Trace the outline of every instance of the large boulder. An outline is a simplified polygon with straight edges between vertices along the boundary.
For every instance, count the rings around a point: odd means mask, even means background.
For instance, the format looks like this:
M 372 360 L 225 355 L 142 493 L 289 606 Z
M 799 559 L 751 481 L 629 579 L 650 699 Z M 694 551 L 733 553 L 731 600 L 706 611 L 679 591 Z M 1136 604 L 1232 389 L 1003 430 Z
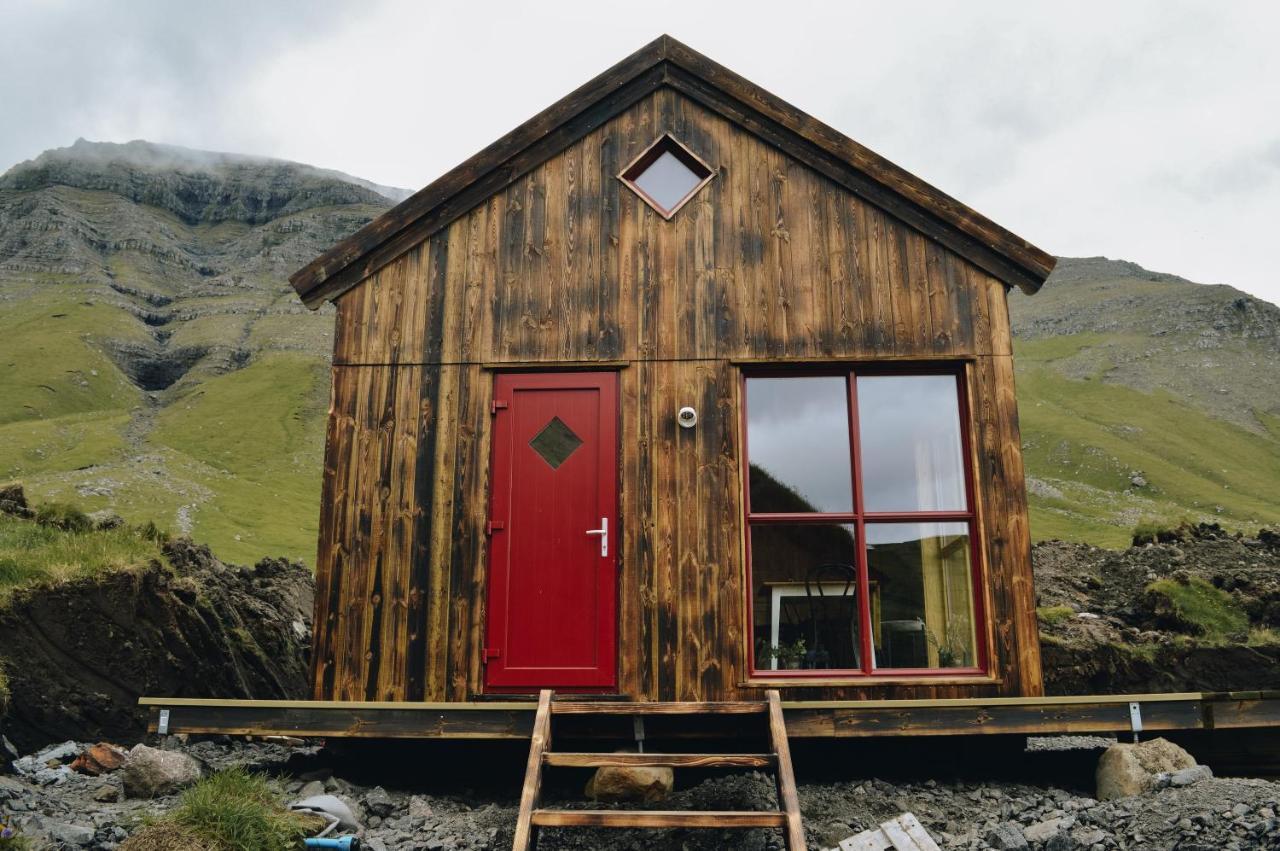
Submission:
M 128 759 L 120 773 L 125 794 L 131 798 L 153 798 L 172 794 L 198 781 L 202 775 L 201 766 L 196 760 L 186 754 L 176 751 L 166 751 L 139 744 L 130 751 Z
M 1145 793 L 1157 787 L 1162 776 L 1166 778 L 1179 771 L 1195 767 L 1197 762 L 1186 750 L 1162 737 L 1135 744 L 1118 743 L 1108 748 L 1100 758 L 1096 772 L 1097 799 L 1111 800 Z
M 589 799 L 608 802 L 642 802 L 651 803 L 665 800 L 672 792 L 674 785 L 674 771 L 667 767 L 600 767 L 586 785 L 585 794 Z

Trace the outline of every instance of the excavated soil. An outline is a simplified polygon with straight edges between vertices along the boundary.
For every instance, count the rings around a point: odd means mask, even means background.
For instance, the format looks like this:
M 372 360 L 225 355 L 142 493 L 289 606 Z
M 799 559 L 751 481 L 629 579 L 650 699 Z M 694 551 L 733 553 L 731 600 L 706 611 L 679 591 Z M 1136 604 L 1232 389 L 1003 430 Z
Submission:
M 146 713 L 137 706 L 138 696 L 257 698 L 304 698 L 309 694 L 307 668 L 313 588 L 312 576 L 303 565 L 267 558 L 250 568 L 222 564 L 205 548 L 182 538 L 165 546 L 166 564 L 154 562 L 139 569 L 17 592 L 0 611 L 0 660 L 8 676 L 12 703 L 2 722 L 4 735 L 25 753 L 50 742 L 71 739 L 138 741 L 145 733 Z
M 1256 538 L 1226 532 L 1215 525 L 1201 524 L 1160 532 L 1157 539 L 1120 551 L 1055 541 L 1038 544 L 1033 551 L 1045 684 L 1049 694 L 1127 693 L 1280 689 L 1280 635 L 1269 631 L 1280 629 L 1280 535 L 1264 529 Z M 1198 580 L 1219 591 L 1221 603 L 1247 619 L 1238 634 L 1212 635 L 1171 608 L 1165 598 L 1148 590 L 1161 579 L 1192 588 Z

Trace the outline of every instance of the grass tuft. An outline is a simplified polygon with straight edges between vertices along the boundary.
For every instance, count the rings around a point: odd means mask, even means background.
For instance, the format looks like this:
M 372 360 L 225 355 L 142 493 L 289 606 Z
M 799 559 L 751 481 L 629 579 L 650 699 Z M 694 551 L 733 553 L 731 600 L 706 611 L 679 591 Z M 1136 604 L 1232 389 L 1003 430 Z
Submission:
M 69 532 L 82 533 L 91 531 L 93 527 L 93 521 L 81 510 L 68 504 L 56 502 L 50 502 L 42 505 L 36 510 L 35 520 L 39 525 L 50 526 Z
M 1205 643 L 1216 644 L 1239 640 L 1249 634 L 1249 616 L 1229 594 L 1215 587 L 1202 578 L 1193 576 L 1184 580 L 1160 579 L 1146 586 L 1147 602 L 1158 617 L 1178 629 L 1201 637 Z
M 294 851 L 308 834 L 307 817 L 287 811 L 282 793 L 267 777 L 234 766 L 209 776 L 186 791 L 175 808 L 156 822 L 175 825 L 200 838 L 219 851 Z
M 99 531 L 68 531 L 56 525 L 44 525 L 6 515 L 0 515 L 0 602 L 18 588 L 99 575 L 108 571 L 135 568 L 161 558 L 159 543 L 144 530 L 128 527 Z
M 1070 606 L 1062 605 L 1037 607 L 1037 615 L 1040 622 L 1047 626 L 1053 626 L 1062 623 L 1075 617 L 1075 612 Z

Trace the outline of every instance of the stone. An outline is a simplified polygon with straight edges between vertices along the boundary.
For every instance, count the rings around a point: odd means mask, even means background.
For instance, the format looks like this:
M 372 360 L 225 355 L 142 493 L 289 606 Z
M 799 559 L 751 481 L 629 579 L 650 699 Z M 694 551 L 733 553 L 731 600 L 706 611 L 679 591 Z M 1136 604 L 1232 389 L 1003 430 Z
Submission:
M 176 751 L 163 751 L 139 743 L 130 751 L 128 759 L 120 772 L 125 796 L 131 798 L 153 798 L 174 793 L 198 781 L 202 774 L 200 765 L 191 757 L 184 753 Z
M 989 847 L 1000 851 L 1017 851 L 1030 848 L 1027 840 L 1018 824 L 1011 822 L 1004 822 L 997 825 L 986 833 L 984 840 Z
M 1144 793 L 1157 787 L 1157 776 L 1163 773 L 1170 774 L 1196 765 L 1194 758 L 1185 750 L 1162 737 L 1135 744 L 1117 743 L 1108 748 L 1099 759 L 1095 777 L 1098 800 L 1111 800 Z
M 325 794 L 326 790 L 324 782 L 320 780 L 312 780 L 302 785 L 297 793 L 300 798 L 309 798 Z
M 73 771 L 95 777 L 107 773 L 113 772 L 123 766 L 128 757 L 128 751 L 115 745 L 103 742 L 88 747 L 69 765 Z
M 1096 828 L 1082 828 L 1072 832 L 1073 837 L 1079 847 L 1088 848 L 1103 842 L 1106 838 L 1105 832 Z
M 92 829 L 79 825 L 56 822 L 50 822 L 45 825 L 45 831 L 49 838 L 54 842 L 55 846 L 68 847 L 88 847 L 93 843 L 95 834 Z
M 425 820 L 434 816 L 434 812 L 428 799 L 423 796 L 415 795 L 409 798 L 408 809 L 408 814 L 413 819 Z
M 94 800 L 102 803 L 112 803 L 120 801 L 120 789 L 112 783 L 107 783 L 94 792 L 93 797 Z
M 0 512 L 26 518 L 32 517 L 34 513 L 30 508 L 26 499 L 23 485 L 19 483 L 0 484 Z
M 1173 772 L 1168 779 L 1169 785 L 1177 787 L 1183 787 L 1192 785 L 1203 780 L 1212 778 L 1213 774 L 1209 766 L 1203 765 L 1195 765 Z
M 611 802 L 642 802 L 651 803 L 665 800 L 672 792 L 674 785 L 674 771 L 668 767 L 602 767 L 597 769 L 585 788 L 585 795 L 592 800 Z
M 122 528 L 125 524 L 124 518 L 113 512 L 105 509 L 88 513 L 89 518 L 93 523 L 96 530 L 104 531 Z
M 1027 826 L 1023 831 L 1025 839 L 1030 843 L 1044 843 L 1059 833 L 1064 827 L 1065 818 L 1052 818 Z
M 1081 847 L 1079 843 L 1071 833 L 1064 831 L 1058 833 L 1047 841 L 1044 846 L 1044 851 L 1077 851 Z
M 366 812 L 375 817 L 384 818 L 389 816 L 395 811 L 396 807 L 394 802 L 386 791 L 382 787 L 378 786 L 369 791 L 362 800 Z

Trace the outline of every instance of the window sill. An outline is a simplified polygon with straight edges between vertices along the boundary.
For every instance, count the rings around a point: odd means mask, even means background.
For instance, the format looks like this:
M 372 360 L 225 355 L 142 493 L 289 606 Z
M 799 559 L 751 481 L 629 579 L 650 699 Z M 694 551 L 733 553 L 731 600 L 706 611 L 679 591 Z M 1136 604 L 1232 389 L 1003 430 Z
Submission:
M 897 686 L 969 685 L 974 686 L 994 686 L 1004 683 L 1001 678 L 991 674 L 976 673 L 954 674 L 943 674 L 870 675 L 834 677 L 800 676 L 753 676 L 737 684 L 741 688 L 807 688 Z

